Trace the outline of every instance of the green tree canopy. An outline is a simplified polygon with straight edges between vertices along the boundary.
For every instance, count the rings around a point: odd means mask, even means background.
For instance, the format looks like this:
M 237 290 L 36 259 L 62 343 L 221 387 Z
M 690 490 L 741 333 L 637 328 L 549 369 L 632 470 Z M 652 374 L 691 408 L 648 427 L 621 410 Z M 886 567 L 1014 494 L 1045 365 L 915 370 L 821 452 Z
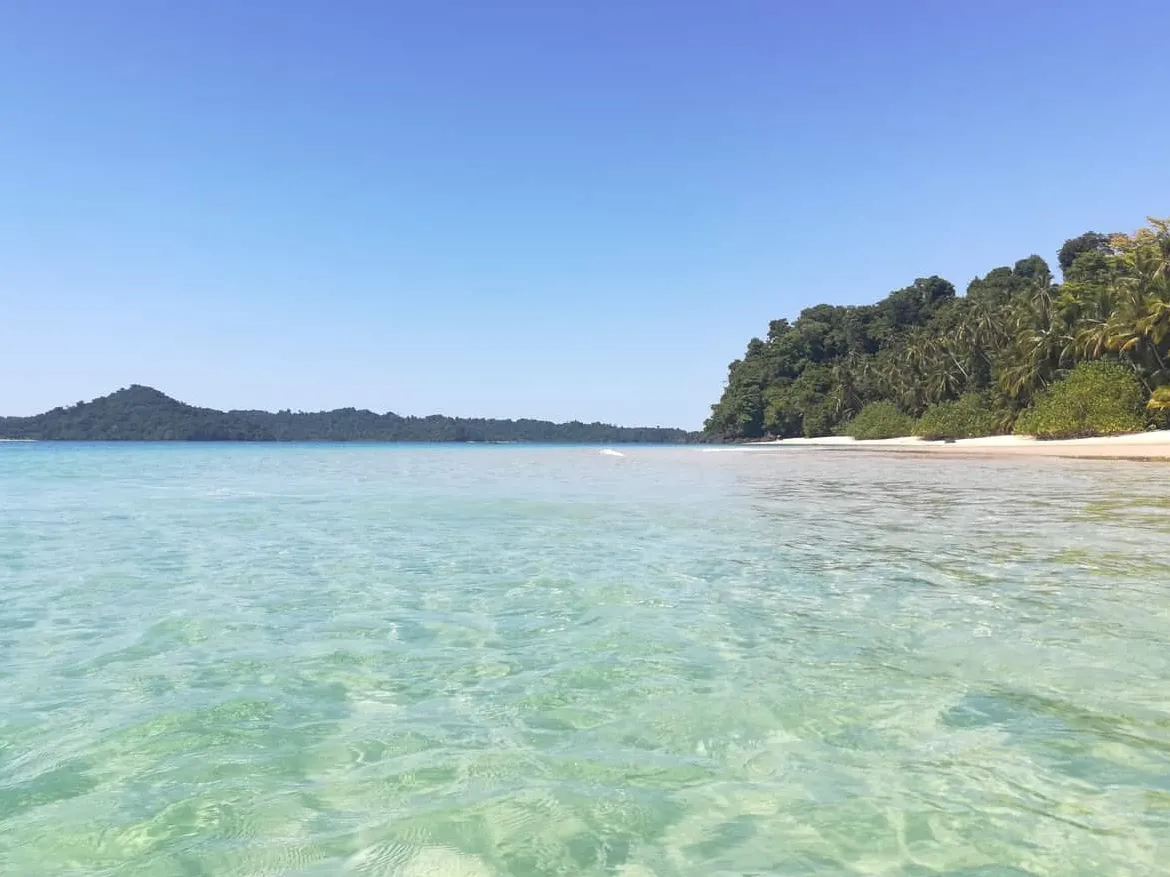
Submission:
M 675 429 L 618 427 L 606 424 L 574 422 L 559 424 L 535 420 L 500 420 L 452 418 L 443 416 L 411 417 L 347 408 L 318 413 L 245 411 L 221 411 L 184 404 L 152 388 L 136 385 L 95 400 L 25 418 L 0 418 L 0 437 L 51 440 L 106 441 L 125 440 L 150 441 L 317 441 L 616 443 L 636 442 L 677 443 L 691 440 L 691 434 Z
M 868 405 L 885 401 L 915 419 L 931 408 L 964 399 L 963 407 L 937 409 L 932 418 L 964 418 L 984 429 L 988 420 L 971 420 L 971 406 L 977 402 L 993 413 L 997 430 L 1009 429 L 1018 414 L 1083 361 L 1106 360 L 1128 370 L 1147 397 L 1170 383 L 1170 221 L 1154 219 L 1132 235 L 1083 234 L 1065 242 L 1057 256 L 1064 280 L 1057 284 L 1045 259 L 1033 254 L 971 280 L 963 297 L 942 277 L 921 278 L 868 306 L 817 305 L 803 309 L 795 320 L 772 320 L 766 339 L 752 339 L 743 358 L 730 365 L 725 393 L 713 407 L 704 431 L 708 440 L 736 440 L 772 436 L 823 435 L 838 431 Z

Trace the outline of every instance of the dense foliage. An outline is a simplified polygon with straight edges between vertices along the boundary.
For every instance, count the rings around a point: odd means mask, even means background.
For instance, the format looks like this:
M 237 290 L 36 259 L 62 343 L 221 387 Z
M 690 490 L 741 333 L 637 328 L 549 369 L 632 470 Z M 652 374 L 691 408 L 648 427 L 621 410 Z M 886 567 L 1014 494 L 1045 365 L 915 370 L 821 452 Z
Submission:
M 932 414 L 927 424 L 967 417 L 966 433 L 977 428 L 967 413 L 978 398 L 994 418 L 980 420 L 978 430 L 1011 431 L 1017 416 L 1080 363 L 1099 360 L 1116 363 L 1133 375 L 1145 399 L 1170 383 L 1170 220 L 1154 220 L 1132 235 L 1087 233 L 1066 242 L 1058 254 L 1063 281 L 1057 285 L 1044 259 L 1034 255 L 972 281 L 962 297 L 941 277 L 923 278 L 870 306 L 819 305 L 805 309 L 795 321 L 773 320 L 765 339 L 752 339 L 743 358 L 730 364 L 727 386 L 706 423 L 705 434 L 709 440 L 737 440 L 848 432 L 847 423 L 872 402 L 888 402 L 910 418 L 920 418 L 932 407 L 976 394 L 959 409 L 945 408 Z
M 692 437 L 682 430 L 658 428 L 625 428 L 605 424 L 572 422 L 559 424 L 535 420 L 497 420 L 452 418 L 443 416 L 405 417 L 349 408 L 317 413 L 245 411 L 220 411 L 187 405 L 151 388 L 135 385 L 88 403 L 82 403 L 26 418 L 0 418 L 0 437 L 47 440 L 324 441 L 596 443 L 681 443 Z
M 995 400 L 983 394 L 970 391 L 956 400 L 935 403 L 928 407 L 913 427 L 913 434 L 929 440 L 965 439 L 993 435 L 999 432 L 1005 415 L 995 410 Z
M 1016 432 L 1044 439 L 1063 439 L 1134 432 L 1143 429 L 1143 419 L 1140 413 L 1144 394 L 1141 386 L 1131 371 L 1117 363 L 1096 361 L 1080 363 L 1064 378 L 1042 392 L 1030 408 L 1021 413 L 1016 423 Z
M 894 438 L 908 435 L 914 424 L 913 419 L 898 409 L 892 402 L 882 401 L 868 404 L 853 418 L 844 425 L 842 433 L 857 439 L 872 440 Z

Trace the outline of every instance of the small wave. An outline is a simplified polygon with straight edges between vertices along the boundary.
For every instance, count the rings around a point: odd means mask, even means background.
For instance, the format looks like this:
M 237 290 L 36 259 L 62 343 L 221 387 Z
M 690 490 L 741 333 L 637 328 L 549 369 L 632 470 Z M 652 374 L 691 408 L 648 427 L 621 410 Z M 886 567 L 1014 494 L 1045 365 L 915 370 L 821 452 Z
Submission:
M 613 449 L 606 448 L 599 451 L 601 455 L 621 457 L 626 455 L 621 452 L 617 451 Z

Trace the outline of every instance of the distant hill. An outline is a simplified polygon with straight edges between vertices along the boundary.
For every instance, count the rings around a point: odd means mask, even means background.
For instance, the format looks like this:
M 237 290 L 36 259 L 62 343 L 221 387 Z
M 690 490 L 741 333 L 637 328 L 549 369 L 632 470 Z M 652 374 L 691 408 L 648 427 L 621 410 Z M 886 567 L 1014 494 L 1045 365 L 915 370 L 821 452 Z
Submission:
M 530 419 L 514 420 L 465 419 L 442 416 L 412 417 L 347 408 L 315 413 L 248 411 L 221 411 L 187 405 L 147 386 L 134 385 L 89 402 L 56 409 L 34 416 L 0 418 L 0 438 L 81 441 L 289 441 L 607 443 L 683 443 L 694 439 L 695 435 L 679 429 L 618 427 L 609 424 L 572 422 L 560 424 Z

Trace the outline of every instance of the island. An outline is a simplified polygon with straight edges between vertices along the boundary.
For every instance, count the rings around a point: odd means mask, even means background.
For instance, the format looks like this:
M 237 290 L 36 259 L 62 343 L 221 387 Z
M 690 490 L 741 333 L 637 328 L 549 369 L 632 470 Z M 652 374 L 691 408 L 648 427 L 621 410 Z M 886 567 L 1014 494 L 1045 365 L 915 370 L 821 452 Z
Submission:
M 0 417 L 0 438 L 48 441 L 209 441 L 348 442 L 453 442 L 583 444 L 639 443 L 680 444 L 695 440 L 695 434 L 674 428 L 622 427 L 601 423 L 557 423 L 528 419 L 511 420 L 456 418 L 438 415 L 417 417 L 349 408 L 320 412 L 238 410 L 224 411 L 188 405 L 148 386 L 132 385 L 95 400 L 57 408 L 32 417 Z

